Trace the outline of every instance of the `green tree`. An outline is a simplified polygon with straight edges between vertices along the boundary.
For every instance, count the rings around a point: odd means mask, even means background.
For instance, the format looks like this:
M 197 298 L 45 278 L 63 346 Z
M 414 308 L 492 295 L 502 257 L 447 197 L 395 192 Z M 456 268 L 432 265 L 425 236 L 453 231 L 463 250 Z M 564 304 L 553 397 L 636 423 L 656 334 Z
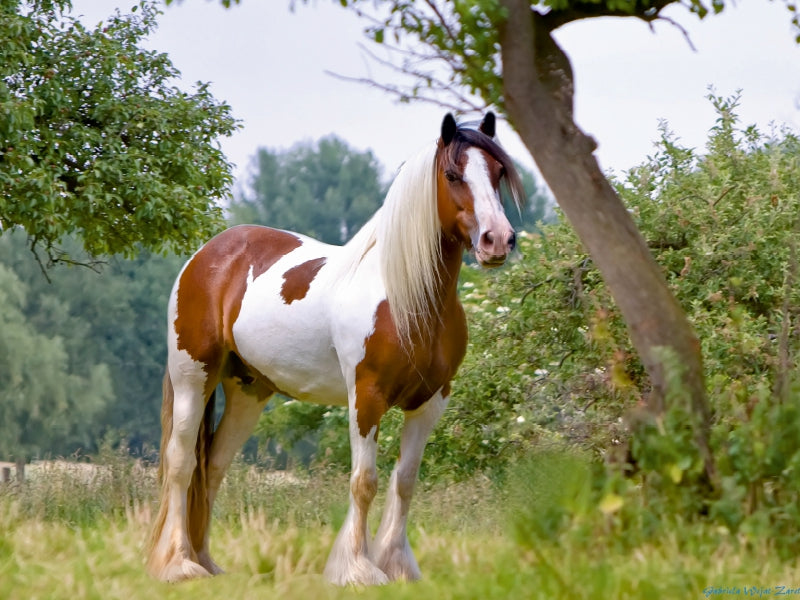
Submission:
M 174 87 L 178 73 L 165 54 L 142 49 L 139 44 L 155 27 L 159 11 L 153 1 L 142 0 L 127 17 L 118 13 L 92 30 L 66 14 L 70 0 L 0 0 L 0 226 L 4 232 L 18 225 L 27 233 L 31 249 L 45 251 L 48 261 L 80 261 L 59 247 L 59 242 L 66 234 L 76 234 L 89 258 L 114 254 L 133 255 L 141 249 L 188 251 L 222 227 L 222 213 L 216 202 L 226 196 L 231 182 L 230 166 L 221 152 L 217 139 L 231 134 L 237 126 L 227 105 L 213 99 L 207 84 L 199 83 L 191 94 Z
M 342 244 L 364 224 L 381 205 L 386 190 L 380 179 L 380 166 L 371 151 L 359 152 L 352 149 L 342 140 L 334 136 L 320 139 L 316 144 L 302 143 L 287 151 L 277 151 L 261 148 L 253 159 L 254 171 L 245 192 L 230 205 L 231 220 L 236 223 L 255 223 L 300 232 L 332 244 Z
M 22 308 L 28 324 L 42 335 L 58 338 L 66 355 L 66 367 L 74 376 L 89 377 L 92 366 L 101 363 L 107 367 L 114 395 L 102 411 L 93 414 L 91 440 L 80 441 L 80 449 L 93 452 L 102 440 L 108 437 L 115 441 L 124 441 L 132 452 L 146 454 L 157 447 L 159 438 L 159 411 L 165 354 L 165 311 L 169 292 L 184 258 L 175 255 L 161 256 L 143 252 L 132 260 L 111 259 L 101 274 L 82 268 L 57 268 L 49 273 L 50 282 L 41 276 L 40 268 L 26 246 L 23 232 L 13 231 L 0 238 L 0 263 L 13 270 L 27 291 L 27 301 Z M 77 251 L 80 242 L 69 237 L 62 242 L 66 251 Z M 44 447 L 50 453 L 70 453 L 78 448 L 60 448 Z M 80 410 L 72 416 L 83 418 Z
M 35 456 L 45 453 L 57 454 L 71 451 L 77 447 L 91 447 L 94 443 L 93 434 L 96 430 L 95 418 L 105 407 L 111 398 L 111 379 L 106 364 L 98 363 L 87 366 L 82 376 L 71 371 L 64 340 L 57 336 L 51 337 L 41 333 L 26 318 L 24 311 L 27 301 L 27 290 L 17 276 L 4 265 L 0 265 L 0 328 L 4 334 L 0 338 L 0 455 L 13 457 L 17 464 L 18 477 L 22 476 L 25 462 Z

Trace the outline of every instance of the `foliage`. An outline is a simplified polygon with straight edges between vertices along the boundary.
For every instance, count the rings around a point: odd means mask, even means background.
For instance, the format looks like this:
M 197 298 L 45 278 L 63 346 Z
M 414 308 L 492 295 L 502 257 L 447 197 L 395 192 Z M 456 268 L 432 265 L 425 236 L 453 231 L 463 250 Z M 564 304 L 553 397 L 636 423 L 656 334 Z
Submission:
M 0 344 L 0 455 L 24 461 L 42 453 L 71 451 L 76 446 L 92 444 L 93 419 L 102 412 L 111 400 L 111 382 L 108 367 L 101 362 L 86 365 L 82 373 L 70 368 L 64 340 L 58 336 L 50 336 L 40 333 L 25 315 L 28 294 L 24 285 L 10 268 L 0 265 Z
M 76 234 L 89 257 L 114 254 L 135 255 L 142 245 L 155 251 L 172 250 L 186 251 L 222 227 L 221 211 L 215 202 L 225 197 L 231 181 L 230 168 L 216 141 L 220 135 L 230 135 L 236 127 L 228 106 L 213 99 L 207 84 L 200 83 L 192 94 L 174 87 L 178 73 L 166 55 L 139 46 L 154 29 L 159 11 L 155 3 L 142 0 L 127 17 L 118 14 L 90 30 L 66 13 L 70 0 L 41 1 L 1 0 L 0 5 L 0 197 L 0 223 L 4 232 L 20 225 L 28 235 L 32 249 L 43 248 L 51 261 L 75 259 L 57 246 L 63 235 Z
M 788 524 L 800 518 L 796 508 L 800 493 L 797 474 L 800 463 L 800 390 L 796 376 L 800 350 L 797 238 L 800 231 L 800 139 L 788 129 L 765 136 L 752 127 L 740 128 L 736 112 L 739 96 L 724 98 L 709 95 L 719 116 L 708 140 L 706 157 L 681 147 L 664 126 L 660 153 L 643 166 L 630 172 L 620 191 L 642 220 L 653 224 L 647 230 L 651 246 L 659 247 L 659 258 L 678 297 L 683 300 L 701 340 L 715 416 L 712 441 L 723 483 L 722 497 L 710 504 L 711 513 L 731 528 L 774 528 L 775 535 L 796 545 L 800 540 Z M 652 465 L 654 488 L 670 487 L 670 482 L 691 484 L 696 461 L 679 437 L 687 422 L 679 407 L 661 423 L 649 423 L 633 450 L 640 460 L 653 462 L 655 456 L 673 455 L 674 461 L 656 460 Z
M 609 463 L 634 461 L 635 477 L 654 510 L 681 510 L 688 515 L 708 514 L 728 529 L 774 535 L 785 550 L 797 547 L 798 466 L 800 462 L 800 392 L 795 375 L 800 355 L 798 336 L 797 236 L 800 210 L 800 139 L 785 129 L 766 137 L 751 127 L 741 129 L 735 112 L 739 97 L 711 97 L 719 118 L 711 131 L 705 156 L 680 146 L 665 125 L 657 153 L 617 185 L 701 339 L 713 411 L 712 444 L 724 489 L 709 499 L 702 477 L 702 464 L 691 435 L 692 415 L 679 386 L 672 385 L 668 413 L 655 422 L 639 407 L 648 391 L 648 381 L 627 340 L 623 323 L 598 273 L 562 223 L 546 227 L 541 236 L 521 240 L 525 259 L 490 280 L 465 283 L 472 326 L 472 348 L 454 388 L 454 402 L 437 437 L 448 436 L 447 454 L 437 456 L 437 444 L 426 460 L 448 460 L 462 468 L 485 469 L 536 448 L 567 443 L 589 450 Z M 675 382 L 681 365 L 671 364 Z
M 302 233 L 332 244 L 341 244 L 348 240 L 372 215 L 380 207 L 385 191 L 380 179 L 380 166 L 371 151 L 359 152 L 352 149 L 342 140 L 334 136 L 319 139 L 316 144 L 302 143 L 287 151 L 277 151 L 261 148 L 253 159 L 254 170 L 247 189 L 242 195 L 231 203 L 230 210 L 233 223 L 255 223 Z
M 86 268 L 56 268 L 49 272 L 50 283 L 43 278 L 38 265 L 28 249 L 22 232 L 12 231 L 0 237 L 0 264 L 9 269 L 27 292 L 25 303 L 9 319 L 8 327 L 25 326 L 28 336 L 51 338 L 63 356 L 63 368 L 70 374 L 90 381 L 92 371 L 102 366 L 107 376 L 95 391 L 86 390 L 80 394 L 70 392 L 74 410 L 58 416 L 61 427 L 78 422 L 84 431 L 83 437 L 66 445 L 54 437 L 49 444 L 46 434 L 42 434 L 43 445 L 35 455 L 70 455 L 77 450 L 94 453 L 105 436 L 112 435 L 136 454 L 151 453 L 157 449 L 159 437 L 159 409 L 161 401 L 161 381 L 166 353 L 165 336 L 165 308 L 168 295 L 183 259 L 175 256 L 162 257 L 143 253 L 134 260 L 114 260 L 99 274 Z M 37 360 L 18 352 L 21 371 L 38 378 Z M 62 244 L 74 256 L 79 256 L 79 242 L 67 238 Z M 100 411 L 94 410 L 91 403 L 97 393 L 108 398 Z

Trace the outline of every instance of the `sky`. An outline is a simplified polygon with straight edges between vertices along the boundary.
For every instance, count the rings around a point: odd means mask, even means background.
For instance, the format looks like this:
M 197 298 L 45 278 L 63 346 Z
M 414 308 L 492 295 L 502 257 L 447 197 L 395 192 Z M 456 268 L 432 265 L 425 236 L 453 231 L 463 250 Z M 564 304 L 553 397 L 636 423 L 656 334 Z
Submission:
M 184 0 L 165 7 L 157 32 L 148 40 L 147 46 L 167 53 L 180 71 L 186 90 L 195 81 L 210 82 L 213 96 L 230 104 L 235 117 L 242 121 L 242 130 L 220 141 L 240 184 L 248 180 L 252 158 L 260 146 L 282 151 L 301 141 L 312 141 L 334 133 L 358 150 L 372 149 L 389 178 L 404 160 L 437 136 L 445 108 L 423 103 L 403 104 L 380 90 L 334 78 L 328 72 L 366 78 L 378 70 L 362 52 L 364 22 L 331 0 L 297 2 L 292 12 L 289 0 L 241 0 L 241 4 L 225 10 L 218 0 Z M 652 152 L 662 118 L 685 146 L 701 149 L 715 116 L 707 97 L 711 85 L 718 95 L 728 96 L 741 89 L 740 115 L 744 124 L 754 124 L 767 133 L 773 123 L 800 130 L 800 45 L 795 43 L 788 10 L 781 1 L 743 0 L 702 21 L 680 6 L 671 6 L 663 13 L 683 26 L 693 42 L 693 50 L 678 27 L 663 21 L 652 27 L 635 19 L 592 19 L 564 26 L 555 36 L 571 59 L 576 81 L 575 116 L 580 127 L 600 143 L 597 153 L 602 169 L 618 174 L 644 161 Z M 73 0 L 73 14 L 94 25 L 118 8 L 127 13 L 136 0 Z M 534 167 L 528 152 L 509 127 L 501 124 L 498 137 L 508 151 L 524 165 Z

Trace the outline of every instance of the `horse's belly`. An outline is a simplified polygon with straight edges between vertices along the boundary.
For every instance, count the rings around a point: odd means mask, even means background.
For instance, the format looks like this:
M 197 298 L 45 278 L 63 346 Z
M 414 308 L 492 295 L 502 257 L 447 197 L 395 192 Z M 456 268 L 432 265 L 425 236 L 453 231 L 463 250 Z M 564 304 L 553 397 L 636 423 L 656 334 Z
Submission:
M 326 404 L 347 405 L 347 391 L 336 350 L 331 335 L 324 294 L 312 288 L 304 298 L 287 304 L 281 297 L 276 283 L 263 275 L 250 285 L 243 298 L 239 315 L 233 326 L 234 341 L 241 358 L 267 378 L 281 393 L 300 400 Z

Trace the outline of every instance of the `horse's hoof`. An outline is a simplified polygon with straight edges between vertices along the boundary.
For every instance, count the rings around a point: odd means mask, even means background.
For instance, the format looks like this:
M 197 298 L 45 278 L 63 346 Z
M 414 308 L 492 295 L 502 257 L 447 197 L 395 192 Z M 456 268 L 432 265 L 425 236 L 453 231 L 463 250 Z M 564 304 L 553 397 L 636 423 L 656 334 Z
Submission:
M 156 578 L 162 581 L 170 583 L 175 583 L 187 580 L 205 577 L 209 577 L 211 574 L 208 570 L 198 563 L 188 559 L 179 559 L 171 562 L 165 566 L 158 572 L 154 574 Z
M 341 561 L 329 561 L 325 568 L 324 575 L 327 581 L 335 585 L 344 586 L 352 585 L 361 586 L 383 585 L 390 582 L 389 577 L 365 556 L 357 556 Z
M 215 563 L 215 561 L 207 554 L 202 552 L 198 554 L 198 561 L 201 566 L 206 569 L 209 574 L 213 576 L 224 574 L 225 571 Z
M 373 557 L 374 562 L 388 577 L 390 581 L 416 581 L 421 579 L 421 573 L 412 551 L 406 541 L 405 545 L 394 546 L 383 550 Z

